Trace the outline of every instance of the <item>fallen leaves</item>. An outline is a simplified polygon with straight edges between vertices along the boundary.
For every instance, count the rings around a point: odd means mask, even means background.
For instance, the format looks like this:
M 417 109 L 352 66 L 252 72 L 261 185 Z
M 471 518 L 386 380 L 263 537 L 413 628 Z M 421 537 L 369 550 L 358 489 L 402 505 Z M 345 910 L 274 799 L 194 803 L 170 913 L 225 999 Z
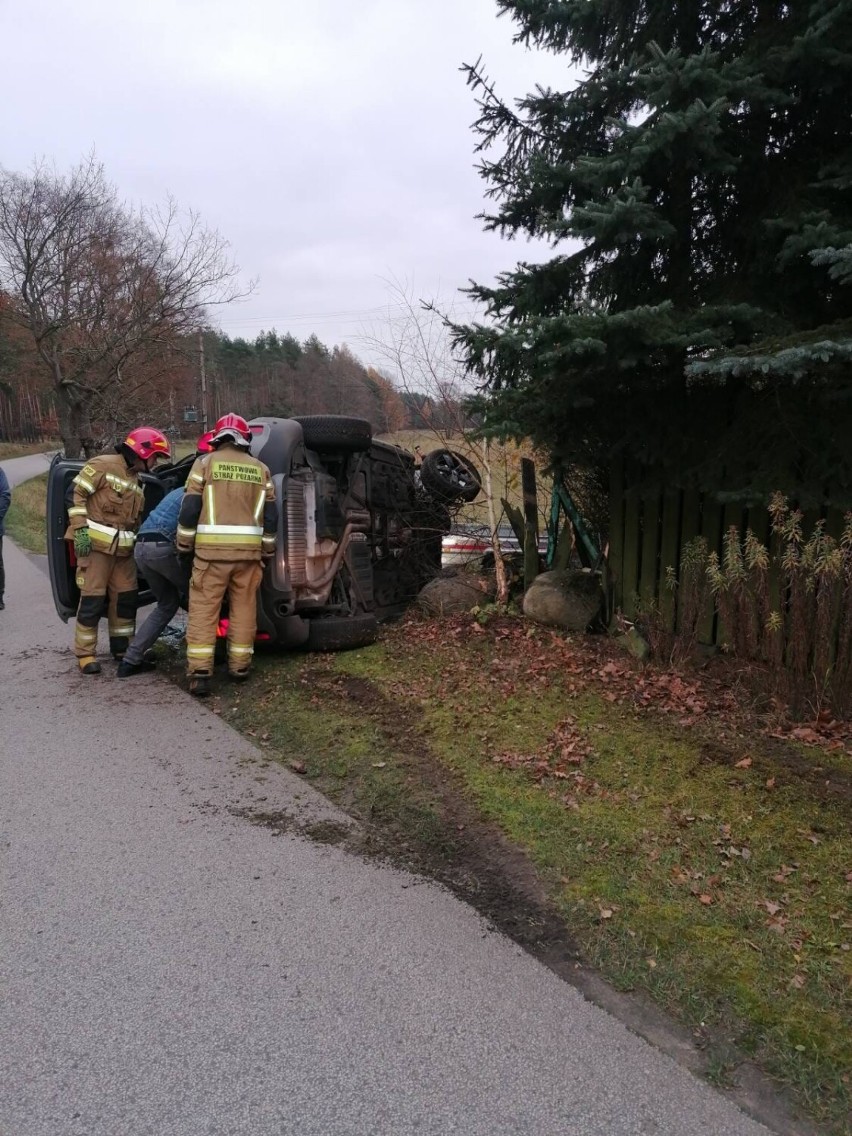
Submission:
M 568 716 L 557 725 L 540 748 L 532 752 L 501 751 L 490 756 L 492 762 L 513 770 L 520 770 L 528 774 L 535 782 L 540 783 L 550 778 L 557 780 L 574 780 L 586 792 L 594 792 L 600 788 L 596 783 L 580 774 L 578 768 L 593 752 L 590 744 L 572 716 Z M 574 807 L 573 797 L 567 807 Z
M 739 761 L 735 763 L 734 768 L 745 769 L 749 769 L 752 765 L 752 757 L 746 756 Z
M 790 737 L 809 745 L 819 745 L 821 740 L 820 734 L 816 730 L 811 727 L 800 727 L 793 728 L 790 732 Z
M 844 751 L 852 754 L 852 723 L 839 721 L 822 711 L 813 723 L 807 724 L 786 724 L 769 732 L 768 736 L 797 741 L 808 747 L 818 747 L 831 751 Z
M 768 919 L 766 925 L 769 930 L 779 935 L 784 935 L 788 922 L 788 918 L 784 915 L 778 913 Z
M 675 715 L 680 725 L 695 726 L 708 720 L 741 723 L 742 730 L 755 730 L 754 708 L 738 692 L 725 665 L 694 672 L 677 672 L 643 664 L 625 656 L 610 639 L 601 636 L 571 637 L 549 632 L 507 615 L 480 623 L 469 615 L 450 616 L 439 622 L 410 615 L 400 627 L 407 640 L 431 649 L 431 644 L 463 648 L 466 643 L 489 641 L 495 649 L 487 667 L 496 666 L 505 682 L 515 676 L 519 683 L 556 686 L 559 682 L 570 696 L 588 688 L 596 689 L 605 702 L 641 712 L 652 711 Z M 838 722 L 823 710 L 809 723 L 779 723 L 779 709 L 776 703 L 756 728 L 770 736 L 831 750 L 845 749 L 852 754 L 852 722 Z M 765 787 L 774 788 L 774 778 L 769 778 Z
M 785 883 L 789 876 L 797 870 L 798 865 L 793 866 L 783 865 L 777 873 L 773 874 L 772 879 L 776 882 L 781 883 Z

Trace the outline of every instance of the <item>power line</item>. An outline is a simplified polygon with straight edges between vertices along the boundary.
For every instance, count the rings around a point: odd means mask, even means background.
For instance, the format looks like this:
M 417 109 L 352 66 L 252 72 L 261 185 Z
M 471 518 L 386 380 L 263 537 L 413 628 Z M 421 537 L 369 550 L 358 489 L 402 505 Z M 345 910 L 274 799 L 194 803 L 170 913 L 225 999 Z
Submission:
M 357 319 L 373 316 L 385 315 L 395 310 L 405 312 L 409 310 L 409 305 L 403 303 L 377 306 L 370 308 L 308 313 L 297 313 L 274 316 L 248 316 L 242 319 L 237 318 L 230 321 L 236 323 L 279 323 L 308 321 L 312 320 L 326 322 L 333 319 L 339 319 L 345 322 L 352 322 Z M 454 313 L 474 312 L 480 310 L 474 306 L 467 305 L 462 309 L 453 309 Z
M 319 328 L 334 326 L 345 328 L 358 328 L 363 326 L 363 321 L 359 319 L 338 320 L 328 317 L 323 319 L 316 318 L 310 323 L 295 324 L 291 321 L 286 321 L 282 319 L 243 321 L 233 320 L 221 322 L 232 329 L 228 334 L 237 334 L 239 329 L 243 328 L 248 332 L 274 331 L 280 334 L 286 334 L 291 330 L 303 332 Z M 469 313 L 457 312 L 453 314 L 453 319 L 467 319 L 478 313 Z

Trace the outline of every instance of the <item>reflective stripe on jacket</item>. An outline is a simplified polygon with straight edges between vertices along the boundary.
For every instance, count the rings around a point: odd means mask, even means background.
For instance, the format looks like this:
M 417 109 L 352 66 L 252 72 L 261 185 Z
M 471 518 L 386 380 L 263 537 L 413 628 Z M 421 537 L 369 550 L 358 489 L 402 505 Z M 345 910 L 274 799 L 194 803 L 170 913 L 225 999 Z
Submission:
M 122 557 L 131 555 L 135 541 L 135 532 L 144 507 L 144 489 L 137 475 L 129 470 L 121 455 L 106 454 L 89 460 L 73 480 L 73 505 L 68 509 L 69 524 L 65 539 L 72 539 L 75 530 L 88 525 L 93 549 Z
M 268 467 L 240 447 L 226 443 L 195 461 L 188 477 L 180 515 L 176 541 L 179 550 L 188 551 L 193 548 L 199 558 L 213 560 L 259 560 L 264 552 L 274 552 L 277 524 L 277 510 L 274 487 Z
M 135 543 L 136 535 L 134 531 L 114 528 L 89 519 L 88 525 L 92 547 L 100 551 L 117 551 L 126 556 L 133 548 Z

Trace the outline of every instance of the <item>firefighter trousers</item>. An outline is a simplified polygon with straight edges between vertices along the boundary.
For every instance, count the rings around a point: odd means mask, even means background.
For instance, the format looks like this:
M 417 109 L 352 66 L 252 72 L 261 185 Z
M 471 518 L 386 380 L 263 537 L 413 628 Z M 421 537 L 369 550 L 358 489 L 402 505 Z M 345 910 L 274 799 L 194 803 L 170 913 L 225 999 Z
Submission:
M 77 658 L 94 657 L 97 651 L 98 627 L 101 616 L 106 614 L 108 618 L 110 649 L 113 655 L 122 657 L 127 648 L 130 638 L 134 634 L 137 603 L 137 576 L 133 556 L 120 557 L 94 550 L 88 556 L 79 559 L 76 570 L 76 581 L 81 593 L 77 614 L 74 649 Z
M 227 593 L 229 609 L 229 623 L 227 641 L 228 667 L 231 672 L 242 672 L 248 669 L 252 660 L 257 621 L 257 593 L 263 573 L 262 562 L 254 560 L 247 561 L 201 560 L 196 558 L 193 565 L 189 594 L 189 612 L 187 630 L 187 674 L 212 674 L 217 631 L 223 599 Z

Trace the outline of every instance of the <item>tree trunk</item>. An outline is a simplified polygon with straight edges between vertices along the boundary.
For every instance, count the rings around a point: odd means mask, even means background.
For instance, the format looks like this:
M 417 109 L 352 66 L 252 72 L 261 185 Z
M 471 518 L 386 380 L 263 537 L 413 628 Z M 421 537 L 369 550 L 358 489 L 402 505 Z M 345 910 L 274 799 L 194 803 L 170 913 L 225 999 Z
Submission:
M 57 409 L 60 432 L 65 457 L 71 459 L 93 456 L 95 448 L 88 408 L 65 387 L 58 387 L 57 392 Z
M 509 589 L 505 563 L 500 546 L 498 520 L 496 513 L 491 465 L 490 444 L 488 439 L 484 439 L 481 448 L 481 458 L 484 471 L 484 488 L 487 506 L 492 545 L 495 563 L 496 589 L 496 600 L 500 605 L 507 602 Z

